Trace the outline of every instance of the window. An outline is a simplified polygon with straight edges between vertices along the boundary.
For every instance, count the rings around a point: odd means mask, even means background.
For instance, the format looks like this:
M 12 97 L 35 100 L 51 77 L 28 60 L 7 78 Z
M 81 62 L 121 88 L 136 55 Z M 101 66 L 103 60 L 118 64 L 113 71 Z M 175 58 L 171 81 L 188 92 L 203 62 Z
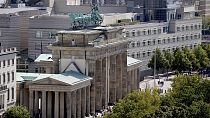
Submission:
M 138 36 L 142 35 L 141 34 L 141 31 L 138 31 Z
M 11 82 L 10 81 L 10 73 L 8 71 L 7 76 L 8 80 L 7 83 Z
M 158 40 L 158 44 L 161 44 L 161 40 Z
M 0 68 L 1 66 L 1 60 L 0 62 Z
M 36 34 L 36 38 L 42 38 L 42 32 L 41 31 L 37 31 Z
M 177 41 L 176 40 L 176 38 L 173 38 L 173 42 Z
M 12 88 L 12 99 L 14 99 L 14 88 Z
M 12 82 L 14 82 L 15 76 L 14 72 L 12 72 Z
M 55 38 L 55 34 L 53 32 L 49 32 L 49 38 L 51 39 Z
M 126 37 L 129 37 L 129 32 L 126 32 Z
M 150 56 L 151 52 L 147 52 L 147 56 Z
M 135 31 L 133 31 L 132 34 L 133 37 L 135 37 Z
M 15 61 L 14 63 L 14 59 L 12 59 L 12 65 L 14 65 Z
M 168 43 L 170 43 L 170 38 L 168 38 Z
M 0 84 L 2 84 L 1 77 L 1 73 L 0 76 Z
M 157 31 L 155 30 L 152 31 L 154 32 L 152 33 L 157 34 Z
M 189 26 L 186 26 L 186 30 L 189 30 Z
M 161 29 L 158 29 L 158 34 L 161 34 Z
M 137 53 L 137 58 L 140 58 L 140 52 Z
M 180 27 L 177 27 L 177 31 L 179 32 L 180 31 Z
M 10 89 L 8 89 L 7 98 L 8 102 L 10 99 Z
M 189 36 L 186 36 L 186 40 L 190 39 L 189 38 Z
M 197 35 L 194 35 L 194 39 L 197 39 Z
M 144 51 L 143 53 L 143 57 L 145 57 L 146 56 Z
M 41 50 L 41 44 L 39 43 L 35 43 L 35 50 Z
M 135 43 L 133 43 L 135 42 L 131 43 L 133 48 L 135 47 Z
M 8 63 L 7 66 L 10 66 L 10 60 L 8 60 L 7 63 Z
M 2 31 L 0 29 L 0 36 L 2 36 Z
M 186 38 L 182 37 L 182 41 L 186 40 L 184 39 Z
M 6 80 L 5 73 L 3 73 L 3 84 L 5 84 Z
M 3 63 L 3 67 L 5 67 L 6 64 L 4 63 L 6 63 L 4 59 Z
M 146 35 L 146 31 L 144 29 L 143 34 L 144 35 Z
M 151 41 L 148 41 L 148 45 L 151 45 Z
M 146 42 L 143 42 L 143 46 L 147 45 L 146 44 Z
M 182 25 L 182 31 L 186 30 L 185 29 L 184 25 L 183 27 Z
M 193 40 L 193 35 L 191 35 L 191 40 Z
M 151 30 L 148 30 L 148 35 L 151 35 Z
M 166 43 L 166 39 L 163 39 L 163 43 Z
M 132 53 L 132 58 L 135 58 L 135 53 Z
M 153 39 L 153 45 L 157 44 L 156 43 L 155 39 Z
M 177 37 L 177 41 L 180 41 L 180 37 Z
M 137 47 L 140 47 L 140 42 L 138 40 L 137 45 Z
M 163 27 L 163 33 L 169 32 L 168 31 L 168 27 Z
M 196 28 L 194 29 L 198 29 L 197 25 L 193 26 Z
M 195 29 L 194 28 L 192 24 L 191 26 L 191 30 Z

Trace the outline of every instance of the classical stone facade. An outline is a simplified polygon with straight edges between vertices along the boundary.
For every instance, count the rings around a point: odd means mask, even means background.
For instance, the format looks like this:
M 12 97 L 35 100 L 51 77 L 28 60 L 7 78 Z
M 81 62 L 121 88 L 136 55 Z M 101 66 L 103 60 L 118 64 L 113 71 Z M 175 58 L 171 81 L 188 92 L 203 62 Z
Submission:
M 127 60 L 127 46 L 130 41 L 123 37 L 122 36 L 122 29 L 107 27 L 96 27 L 98 28 L 73 31 L 61 31 L 57 33 L 58 41 L 47 47 L 52 50 L 52 56 L 46 55 L 48 56 L 41 55 L 37 60 L 41 69 L 50 70 L 49 68 L 53 68 L 52 71 L 45 71 L 46 74 L 39 74 L 34 76 L 27 89 L 23 88 L 19 90 L 29 90 L 28 95 L 29 97 L 28 106 L 33 118 L 37 114 L 41 114 L 43 118 L 47 117 L 64 118 L 79 118 L 84 117 L 84 115 L 94 113 L 107 107 L 109 103 L 115 103 L 133 90 L 137 89 L 137 79 L 139 78 L 138 71 L 140 65 L 140 61 L 129 57 Z M 23 84 L 24 80 L 27 83 L 22 74 L 18 80 Z M 38 102 L 41 98 L 41 105 L 38 105 Z M 71 72 L 71 73 L 66 75 L 65 74 Z M 77 73 L 77 76 L 73 75 Z M 90 79 L 83 79 L 88 78 Z

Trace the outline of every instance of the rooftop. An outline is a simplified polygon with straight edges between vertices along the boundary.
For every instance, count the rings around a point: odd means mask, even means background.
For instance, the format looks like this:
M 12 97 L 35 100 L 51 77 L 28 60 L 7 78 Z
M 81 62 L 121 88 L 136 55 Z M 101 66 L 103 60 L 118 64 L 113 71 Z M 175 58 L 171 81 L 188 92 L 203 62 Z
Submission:
M 60 74 L 49 74 L 33 73 L 17 73 L 16 76 L 16 80 L 17 82 L 32 81 L 34 82 L 40 80 L 44 79 L 49 78 L 60 81 L 64 83 L 71 84 L 69 85 L 74 85 L 81 82 L 89 80 L 93 79 L 92 78 L 84 75 L 77 72 L 71 71 L 68 72 Z
M 142 62 L 142 61 L 129 57 L 127 57 L 127 66 L 131 66 Z
M 36 62 L 40 62 L 45 61 L 52 62 L 53 61 L 52 58 L 52 54 L 40 54 L 39 57 L 34 61 Z
M 25 11 L 35 10 L 39 10 L 39 8 L 35 7 L 26 7 L 22 8 L 0 8 L 0 14 L 11 14 L 20 12 Z

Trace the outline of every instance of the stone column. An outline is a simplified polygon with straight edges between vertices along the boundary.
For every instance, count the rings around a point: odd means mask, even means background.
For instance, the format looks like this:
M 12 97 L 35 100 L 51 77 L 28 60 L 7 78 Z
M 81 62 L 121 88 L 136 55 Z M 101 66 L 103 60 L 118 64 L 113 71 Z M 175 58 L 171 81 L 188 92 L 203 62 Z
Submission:
M 82 118 L 86 117 L 85 116 L 86 110 L 86 87 L 84 87 L 83 89 L 82 87 L 81 98 L 81 114 Z
M 136 85 L 133 83 L 135 83 L 134 78 L 135 80 L 135 74 L 134 70 L 131 70 L 131 88 L 132 92 L 135 88 L 134 86 Z
M 76 106 L 76 102 L 77 100 L 76 95 L 76 91 L 73 91 L 72 94 L 71 98 L 72 96 L 72 104 L 71 111 L 72 109 L 71 113 L 72 111 L 72 116 L 71 114 L 72 118 L 76 118 L 76 110 L 77 112 Z
M 72 116 L 71 111 L 71 100 L 72 102 L 71 96 L 71 92 L 66 92 L 66 106 L 67 114 L 67 118 L 71 118 L 71 114 Z
M 58 58 L 60 57 L 53 57 L 53 65 L 54 73 L 57 74 L 59 73 L 59 59 Z M 58 53 L 54 55 L 58 56 L 60 53 L 60 51 L 55 52 Z
M 128 83 L 128 90 L 127 88 L 128 93 L 131 93 L 131 71 L 126 72 L 128 73 L 127 81 Z
M 36 91 L 35 92 L 35 99 L 34 106 L 35 116 L 38 116 L 39 110 L 39 97 L 38 93 L 40 92 Z
M 42 118 L 46 118 L 46 104 L 47 106 L 46 101 L 46 91 L 42 91 L 42 101 L 41 99 L 42 103 Z
M 137 90 L 137 84 L 138 86 L 137 80 L 138 82 L 137 78 L 138 80 L 138 74 L 137 76 L 138 73 L 136 68 L 134 71 L 135 76 L 134 74 L 134 90 Z
M 98 104 L 100 105 L 97 110 L 99 110 L 106 106 L 107 105 L 106 100 L 107 102 L 107 93 L 106 95 L 107 89 L 107 84 L 108 86 L 107 82 L 108 76 L 107 76 L 108 58 L 103 58 L 102 60 L 102 64 L 101 67 L 102 65 L 101 70 L 102 68 L 101 73 L 101 84 L 100 82 L 101 86 L 101 95 L 102 93 L 101 98 L 102 99 L 101 103 Z
M 34 104 L 34 91 L 30 90 L 29 91 L 29 110 L 32 118 L 34 117 L 34 110 L 33 112 Z
M 106 73 L 102 70 L 102 60 L 97 60 L 96 63 L 95 72 L 96 70 L 95 75 L 95 109 L 98 110 L 102 109 L 102 84 L 106 84 L 104 83 L 102 83 L 102 73 Z M 103 89 L 105 89 L 104 87 Z
M 54 116 L 55 118 L 59 118 L 59 92 L 55 91 L 55 97 L 54 101 L 55 99 L 54 110 Z
M 96 61 L 89 61 L 89 69 L 88 70 L 90 74 L 88 76 L 92 77 L 94 79 L 91 81 L 91 85 L 89 89 L 90 89 L 90 111 L 91 113 L 95 113 L 95 98 L 96 100 L 95 96 L 96 97 L 95 91 L 96 93 L 96 82 L 95 84 L 96 78 Z
M 76 94 L 77 98 L 77 103 L 76 107 L 77 111 L 77 118 L 81 118 L 81 89 L 78 89 Z
M 127 52 L 123 52 L 125 53 L 122 53 L 121 59 L 122 63 L 122 97 L 126 96 L 127 94 Z
M 115 103 L 116 101 L 116 55 L 112 56 L 111 55 L 110 64 L 110 71 L 109 69 L 110 73 L 110 85 L 109 87 L 110 91 L 109 90 L 110 97 L 110 101 L 109 99 L 110 103 Z
M 20 88 L 20 105 L 24 105 L 23 102 L 23 97 L 24 99 L 23 94 L 23 90 L 22 89 L 24 88 Z
M 90 86 L 87 86 L 86 89 L 86 113 L 89 114 L 90 114 Z
M 60 117 L 58 118 L 64 118 L 64 92 L 60 92 L 60 101 L 59 99 L 60 103 Z
M 52 100 L 52 92 L 50 91 L 48 91 L 48 95 L 47 100 L 48 98 L 47 103 L 47 118 L 52 118 L 52 103 L 53 105 Z
M 117 85 L 116 83 L 117 89 L 117 100 L 121 99 L 122 97 L 122 65 L 121 54 L 118 54 L 116 58 L 117 58 L 116 71 L 117 72 L 116 75 L 116 81 Z

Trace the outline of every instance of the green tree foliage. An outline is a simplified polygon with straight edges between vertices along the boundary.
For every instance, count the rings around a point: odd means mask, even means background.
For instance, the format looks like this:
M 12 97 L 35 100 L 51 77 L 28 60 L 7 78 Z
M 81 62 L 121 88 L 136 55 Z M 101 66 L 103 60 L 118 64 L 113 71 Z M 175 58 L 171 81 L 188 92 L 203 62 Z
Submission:
M 210 104 L 206 103 L 202 101 L 197 101 L 199 102 L 193 102 L 188 109 L 189 113 L 190 113 L 189 116 L 191 118 L 210 118 Z
M 159 108 L 160 104 L 160 96 L 159 98 L 158 93 L 155 89 L 152 94 L 149 90 L 146 90 L 146 92 L 143 92 L 135 91 L 131 93 L 123 99 L 119 101 L 113 109 L 113 113 L 108 117 L 113 118 L 145 118 L 147 115 L 152 114 Z
M 10 108 L 4 113 L 3 118 L 30 118 L 30 115 L 27 109 L 25 108 L 27 107 L 19 106 L 15 106 Z
M 200 68 L 200 64 L 198 59 L 196 57 L 194 53 L 187 48 L 184 48 L 183 50 L 188 59 L 191 63 L 192 69 L 194 70 L 198 70 Z
M 168 70 L 171 69 L 173 64 L 174 58 L 173 54 L 169 51 L 165 51 L 164 54 L 164 56 L 166 60 L 165 64 L 165 68 Z
M 183 51 L 179 49 L 178 49 L 174 52 L 174 56 L 173 67 L 171 67 L 175 70 L 179 71 L 180 72 L 188 70 L 190 70 L 192 66 L 191 63 L 184 52 L 185 51 Z
M 199 46 L 194 49 L 194 53 L 196 57 L 197 58 L 199 63 L 202 68 L 206 68 L 208 66 L 209 62 L 209 61 L 206 51 L 200 46 Z
M 156 49 L 155 53 L 150 61 L 149 60 L 148 67 L 154 69 L 155 55 L 156 57 L 156 70 L 158 70 L 158 71 L 165 68 L 165 64 L 166 58 L 165 60 L 164 56 L 160 50 L 161 49 Z
M 184 76 L 180 75 L 174 79 L 172 86 L 173 88 L 171 93 L 170 93 L 173 98 L 174 98 L 177 103 L 182 103 L 188 106 L 192 104 L 193 101 L 199 101 L 203 99 L 203 96 L 200 91 L 200 86 L 199 86 L 202 79 L 200 76 Z
M 204 16 L 206 17 L 202 17 L 203 30 L 204 29 L 209 29 L 210 27 L 210 17 L 208 16 Z

